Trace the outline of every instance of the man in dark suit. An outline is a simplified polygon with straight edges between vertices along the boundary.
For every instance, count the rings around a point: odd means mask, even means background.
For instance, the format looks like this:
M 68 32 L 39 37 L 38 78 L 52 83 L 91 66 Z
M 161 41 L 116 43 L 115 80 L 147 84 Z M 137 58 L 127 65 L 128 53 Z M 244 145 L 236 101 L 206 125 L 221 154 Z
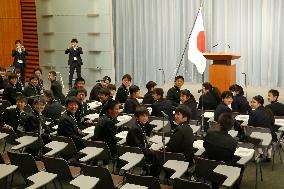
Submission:
M 76 98 L 77 98 L 79 102 L 78 107 L 78 109 L 75 114 L 78 125 L 79 128 L 82 129 L 87 127 L 87 124 L 91 124 L 93 122 L 90 120 L 85 120 L 85 117 L 88 113 L 87 103 L 85 101 L 87 94 L 87 93 L 86 89 L 82 88 L 84 89 L 78 89 L 76 92 Z
M 29 79 L 29 83 L 28 84 L 24 89 L 23 94 L 28 98 L 28 102 L 32 107 L 33 103 L 33 100 L 40 95 L 40 91 L 38 87 L 38 79 L 36 75 L 32 74 Z
M 111 78 L 109 76 L 105 76 L 101 81 L 101 82 L 96 84 L 92 89 L 90 93 L 89 101 L 90 100 L 94 100 L 98 101 L 100 100 L 99 97 L 99 91 L 104 88 L 107 88 L 111 81 Z
M 177 107 L 180 103 L 180 90 L 182 86 L 184 83 L 184 77 L 182 76 L 176 76 L 175 78 L 174 87 L 173 87 L 168 90 L 166 99 L 172 101 L 173 106 Z
M 79 89 L 83 89 L 85 85 L 85 81 L 84 78 L 80 77 L 78 77 L 77 79 L 76 77 L 75 83 L 73 88 L 71 88 L 67 95 L 67 97 L 76 96 L 76 91 Z
M 50 71 L 48 75 L 48 79 L 51 83 L 51 85 L 50 90 L 51 90 L 53 94 L 55 99 L 63 105 L 64 105 L 65 101 L 65 96 L 62 91 L 62 86 L 59 81 L 56 80 L 57 75 L 55 71 Z
M 80 139 L 86 135 L 78 128 L 78 124 L 76 119 L 75 114 L 78 108 L 78 103 L 79 103 L 76 97 L 69 97 L 71 98 L 67 98 L 65 103 L 66 107 L 66 112 L 64 113 L 59 121 L 57 133 L 58 133 L 58 135 L 72 138 L 76 146 L 77 150 L 79 150 L 83 149 L 84 145 L 82 139 Z
M 3 94 L 3 98 L 4 100 L 8 100 L 12 105 L 15 105 L 16 103 L 16 98 L 21 92 L 22 91 L 17 91 L 16 85 L 18 76 L 17 75 L 12 73 L 13 74 L 9 74 L 8 78 L 8 82 L 9 82 L 6 88 L 4 89 Z
M 178 125 L 174 132 L 171 136 L 166 148 L 166 152 L 167 151 L 175 153 L 183 153 L 190 165 L 194 164 L 193 163 L 193 142 L 194 140 L 193 131 L 188 122 L 190 118 L 191 113 L 189 108 L 185 105 L 181 105 L 176 108 L 175 113 L 175 121 Z
M 139 106 L 139 103 L 137 99 L 139 96 L 140 88 L 138 86 L 134 85 L 131 85 L 129 89 L 130 95 L 127 99 L 124 105 L 124 113 L 130 114 L 134 114 L 135 111 L 137 106 Z
M 198 109 L 202 109 L 202 105 L 204 110 L 215 110 L 217 106 L 219 103 L 220 99 L 219 99 L 220 97 L 217 91 L 217 89 L 214 89 L 212 85 L 208 82 L 206 82 L 201 85 L 203 86 L 202 88 L 203 94 L 200 96 L 198 105 Z
M 272 89 L 268 92 L 268 102 L 270 102 L 270 104 L 265 107 L 268 108 L 273 112 L 274 116 L 284 116 L 284 105 L 282 103 L 278 102 L 279 92 L 278 90 Z
M 107 143 L 110 149 L 111 155 L 114 156 L 117 154 L 117 150 L 116 147 L 117 141 L 115 135 L 117 131 L 117 127 L 115 125 L 117 122 L 118 124 L 117 117 L 119 113 L 119 103 L 116 101 L 109 101 L 106 106 L 107 113 L 103 115 L 103 116 L 99 118 L 97 126 L 95 128 L 94 133 L 93 140 L 98 141 L 103 141 Z
M 152 104 L 154 103 L 153 94 L 153 89 L 158 85 L 153 81 L 149 81 L 146 85 L 146 87 L 148 91 L 144 96 L 142 103 L 143 104 Z
M 21 78 L 23 83 L 25 83 L 26 59 L 26 57 L 28 54 L 26 50 L 22 44 L 23 43 L 19 40 L 16 40 L 15 42 L 16 48 L 12 50 L 12 57 L 14 57 L 13 66 L 16 68 L 14 69 L 19 69 L 21 73 Z
M 104 88 L 100 89 L 100 90 L 98 94 L 99 98 L 99 100 L 102 104 L 101 108 L 100 109 L 99 117 L 101 117 L 105 114 L 107 113 L 107 109 L 105 108 L 107 108 L 106 103 L 107 105 L 108 101 L 113 100 L 110 95 L 110 90 L 107 88 Z
M 55 99 L 54 98 L 52 91 L 46 90 L 43 91 L 44 97 L 47 103 L 42 113 L 45 117 L 50 118 L 53 120 L 54 124 L 58 124 L 59 119 L 61 118 L 61 114 L 64 110 L 64 109 L 60 102 L 59 102 Z
M 125 103 L 126 99 L 127 100 L 129 93 L 128 89 L 126 89 L 130 86 L 132 78 L 129 74 L 125 74 L 122 78 L 122 84 L 118 89 L 116 94 L 116 98 L 115 100 L 121 103 Z
M 72 39 L 71 42 L 71 47 L 70 47 L 65 50 L 65 54 L 69 54 L 68 65 L 70 66 L 69 77 L 69 89 L 72 88 L 72 81 L 74 72 L 76 69 L 77 75 L 77 77 L 81 77 L 81 65 L 83 65 L 82 58 L 81 59 L 81 54 L 83 54 L 82 48 L 78 46 L 78 40 L 76 39 Z

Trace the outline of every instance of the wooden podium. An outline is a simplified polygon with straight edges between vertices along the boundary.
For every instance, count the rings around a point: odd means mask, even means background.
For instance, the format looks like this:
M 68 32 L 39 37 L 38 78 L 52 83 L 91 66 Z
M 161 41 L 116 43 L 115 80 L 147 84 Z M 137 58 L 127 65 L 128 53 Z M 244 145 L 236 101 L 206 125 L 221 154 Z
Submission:
M 216 87 L 222 92 L 226 90 L 229 90 L 229 86 L 236 83 L 236 65 L 231 65 L 231 60 L 237 59 L 241 57 L 241 55 L 224 53 L 223 52 L 221 53 L 204 53 L 203 55 L 206 59 L 211 60 L 213 60 L 213 65 L 212 63 L 209 67 L 209 82 L 215 87 Z

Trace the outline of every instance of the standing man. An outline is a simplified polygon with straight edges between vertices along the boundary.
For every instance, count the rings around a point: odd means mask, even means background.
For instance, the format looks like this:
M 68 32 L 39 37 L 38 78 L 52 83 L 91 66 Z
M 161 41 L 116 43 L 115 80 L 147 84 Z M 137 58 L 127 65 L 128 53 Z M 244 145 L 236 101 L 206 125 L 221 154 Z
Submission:
M 78 40 L 74 38 L 74 39 L 71 40 L 71 47 L 70 47 L 65 50 L 65 54 L 69 54 L 68 64 L 70 68 L 69 75 L 69 89 L 73 88 L 72 87 L 72 83 L 73 75 L 76 68 L 77 76 L 77 77 L 81 77 L 81 65 L 83 65 L 82 59 L 81 58 L 81 54 L 83 54 L 82 48 L 80 47 L 78 47 Z
M 22 44 L 23 43 L 19 40 L 16 40 L 15 42 L 16 48 L 12 50 L 12 57 L 14 57 L 13 65 L 15 68 L 16 69 L 20 70 L 22 82 L 25 83 L 25 77 L 26 61 L 26 57 L 28 54 L 26 50 Z

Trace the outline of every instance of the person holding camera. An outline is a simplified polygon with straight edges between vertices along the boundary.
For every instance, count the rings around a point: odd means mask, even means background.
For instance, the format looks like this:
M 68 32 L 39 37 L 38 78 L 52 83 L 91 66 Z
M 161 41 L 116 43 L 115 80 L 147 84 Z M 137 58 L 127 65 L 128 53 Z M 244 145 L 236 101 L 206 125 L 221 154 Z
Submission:
M 69 47 L 65 50 L 65 54 L 69 54 L 68 64 L 70 69 L 69 74 L 69 89 L 73 88 L 72 87 L 72 83 L 73 75 L 76 68 L 76 70 L 78 79 L 80 76 L 81 78 L 81 65 L 83 65 L 82 58 L 81 59 L 81 54 L 83 54 L 83 52 L 82 48 L 78 46 L 78 40 L 74 38 L 74 39 L 71 40 L 71 46 Z
M 16 40 L 15 42 L 16 48 L 12 50 L 12 57 L 14 57 L 14 60 L 12 66 L 14 66 L 14 68 L 20 71 L 21 75 L 22 84 L 23 83 L 25 83 L 25 79 L 26 63 L 26 57 L 28 54 L 25 48 L 20 40 Z

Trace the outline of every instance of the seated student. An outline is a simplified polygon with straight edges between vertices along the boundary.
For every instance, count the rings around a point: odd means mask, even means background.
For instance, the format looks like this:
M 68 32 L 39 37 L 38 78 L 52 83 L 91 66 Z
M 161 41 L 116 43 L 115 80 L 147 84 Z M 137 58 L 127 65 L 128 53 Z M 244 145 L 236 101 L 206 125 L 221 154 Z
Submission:
M 36 75 L 37 79 L 38 77 L 38 88 L 40 92 L 40 94 L 43 94 L 44 88 L 44 86 L 42 76 L 42 69 L 39 67 L 38 67 L 33 70 L 33 74 Z
M 88 113 L 87 103 L 85 101 L 87 95 L 87 91 L 83 88 L 82 89 L 78 89 L 76 92 L 76 97 L 79 102 L 78 106 L 78 110 L 76 111 L 75 115 L 78 125 L 79 128 L 82 129 L 87 127 L 87 124 L 89 124 L 93 122 L 89 120 L 85 120 L 84 118 Z
M 274 116 L 284 116 L 284 105 L 282 103 L 278 102 L 279 92 L 278 90 L 271 89 L 268 93 L 268 102 L 270 102 L 270 104 L 265 107 L 268 108 L 273 112 Z
M 177 107 L 180 103 L 180 92 L 182 85 L 183 87 L 184 81 L 184 77 L 182 76 L 176 76 L 175 79 L 174 83 L 174 87 L 170 88 L 167 93 L 166 99 L 172 101 L 173 106 Z
M 195 99 L 191 92 L 189 90 L 185 89 L 186 90 L 181 90 L 180 98 L 181 104 L 188 106 L 191 110 L 191 119 L 196 120 L 197 118 L 197 104 Z
M 57 75 L 55 71 L 50 71 L 48 75 L 48 79 L 51 83 L 51 85 L 50 90 L 51 90 L 53 94 L 55 99 L 63 105 L 65 104 L 65 96 L 62 91 L 62 86 L 59 81 L 56 80 Z
M 8 84 L 5 80 L 6 74 L 7 73 L 5 68 L 4 67 L 0 67 L 0 90 L 2 90 L 7 87 L 7 83 Z
M 130 95 L 125 102 L 124 107 L 124 113 L 130 114 L 134 114 L 136 107 L 139 106 L 139 103 L 137 99 L 139 97 L 140 89 L 138 86 L 134 85 L 133 85 L 129 87 L 129 91 Z
M 153 97 L 155 101 L 154 102 L 152 105 L 152 111 L 151 115 L 154 116 L 158 117 L 162 117 L 164 116 L 162 112 L 161 111 L 168 115 L 172 122 L 173 120 L 173 111 L 174 109 L 172 105 L 172 101 L 164 99 L 163 96 L 164 92 L 162 88 L 154 88 L 153 91 Z
M 43 96 L 45 100 L 47 103 L 42 113 L 45 117 L 50 118 L 54 121 L 55 124 L 58 124 L 58 122 L 61 116 L 61 114 L 64 110 L 63 106 L 55 99 L 54 98 L 52 91 L 46 90 L 43 91 L 44 96 Z
M 126 99 L 127 100 L 129 93 L 128 89 L 126 89 L 130 86 L 132 78 L 129 74 L 125 74 L 122 78 L 122 84 L 118 89 L 117 91 L 115 100 L 119 102 L 120 103 L 125 103 Z
M 166 148 L 166 152 L 167 151 L 175 153 L 183 153 L 186 159 L 189 163 L 189 165 L 193 165 L 193 159 L 194 155 L 193 150 L 193 144 L 194 138 L 192 129 L 188 123 L 190 119 L 191 112 L 189 108 L 185 105 L 181 105 L 176 108 L 175 113 L 175 121 L 178 125 L 174 132 L 171 136 Z
M 24 82 L 23 84 L 21 78 L 21 73 L 19 69 L 15 69 L 14 71 L 15 75 L 16 73 L 18 77 L 16 85 L 16 90 L 19 92 L 23 93 L 25 86 Z
M 225 91 L 223 92 L 222 92 L 221 96 L 221 100 L 220 104 L 219 104 L 214 112 L 214 121 L 216 121 L 217 122 L 219 117 L 222 113 L 227 112 L 231 113 L 232 112 L 231 107 L 231 105 L 233 101 L 233 93 L 232 93 L 229 91 Z
M 149 148 L 149 145 L 147 141 L 147 137 L 149 137 L 151 132 L 153 128 L 149 123 L 149 113 L 146 107 L 142 106 L 137 106 L 136 110 L 134 114 L 136 119 L 136 122 L 131 125 L 126 138 L 126 142 L 125 145 L 133 147 L 138 147 L 142 150 L 144 155 L 146 158 L 146 162 L 147 164 L 151 164 L 150 171 L 150 175 L 158 177 L 160 173 L 160 168 L 158 160 L 154 153 L 153 154 Z
M 270 130 L 272 137 L 272 141 L 275 142 L 277 141 L 277 136 L 274 130 L 274 124 L 275 120 L 273 114 L 270 109 L 263 107 L 264 101 L 263 97 L 259 95 L 253 97 L 251 102 L 251 106 L 253 110 L 254 109 L 249 115 L 248 125 L 258 127 L 262 127 L 270 129 Z M 269 147 L 268 152 L 266 159 L 268 161 L 270 161 L 271 155 L 271 147 Z M 259 153 L 262 153 L 260 150 Z
M 248 101 L 247 101 L 246 97 L 242 96 L 244 95 L 244 92 L 242 87 L 236 84 L 235 84 L 231 86 L 230 85 L 229 89 L 233 94 L 232 111 L 234 112 L 238 112 L 242 114 L 246 114 L 251 112 L 251 108 Z
M 24 132 L 24 124 L 27 118 L 27 115 L 24 109 L 27 103 L 27 100 L 25 96 L 23 95 L 19 95 L 16 99 L 16 105 L 15 109 L 14 107 L 6 109 L 2 115 L 1 116 L 0 127 L 13 130 L 18 134 L 22 132 Z
M 203 93 L 204 94 L 200 96 L 198 105 L 198 109 L 202 109 L 202 104 L 204 110 L 215 110 L 217 106 L 219 103 L 219 96 L 218 92 L 214 91 L 217 89 L 213 89 L 212 85 L 208 82 L 206 82 L 201 85 L 203 85 L 202 89 Z
M 28 102 L 32 107 L 33 103 L 34 98 L 39 96 L 40 94 L 40 92 L 38 86 L 38 79 L 36 75 L 31 75 L 29 79 L 29 83 L 28 84 L 25 88 L 23 92 L 23 94 L 28 98 Z
M 65 103 L 66 105 L 66 110 L 61 117 L 59 121 L 58 128 L 57 132 L 59 136 L 63 136 L 72 138 L 75 144 L 78 151 L 84 148 L 83 140 L 81 138 L 85 136 L 85 134 L 78 128 L 78 124 L 75 115 L 76 110 L 77 112 L 79 102 L 75 96 L 67 98 Z
M 100 83 L 97 83 L 92 89 L 90 93 L 89 101 L 90 100 L 94 100 L 99 101 L 99 97 L 98 94 L 100 90 L 100 89 L 105 88 L 107 88 L 111 81 L 111 78 L 109 76 L 105 76 L 105 78 L 104 76 Z
M 154 102 L 153 93 L 153 89 L 158 85 L 153 81 L 149 81 L 146 85 L 146 87 L 148 91 L 144 96 L 142 103 L 143 104 L 153 104 Z
M 103 141 L 107 143 L 110 149 L 111 155 L 114 156 L 117 154 L 116 146 L 117 142 L 115 135 L 117 130 L 115 124 L 118 123 L 117 119 L 119 112 L 119 103 L 116 101 L 112 101 L 111 99 L 106 105 L 106 107 L 107 113 L 103 115 L 103 116 L 99 118 L 98 123 L 95 128 L 94 133 L 93 140 L 98 141 Z
M 102 104 L 99 115 L 99 117 L 101 117 L 105 114 L 107 113 L 106 107 L 106 103 L 110 100 L 112 100 L 111 96 L 110 95 L 110 90 L 107 88 L 102 88 L 99 92 L 98 97 L 99 95 L 99 100 Z
M 109 84 L 107 88 L 110 90 L 110 97 L 113 99 L 115 99 L 116 91 L 116 86 L 113 84 Z
M 79 77 L 77 78 L 76 79 L 74 85 L 74 87 L 70 89 L 70 90 L 67 95 L 67 97 L 76 96 L 76 90 L 84 88 L 85 84 L 85 82 L 84 78 L 80 77 Z
M 10 73 L 12 74 L 9 74 L 8 78 L 8 82 L 9 82 L 6 88 L 4 89 L 3 94 L 3 100 L 7 100 L 8 101 L 13 105 L 17 104 L 16 103 L 16 98 L 19 94 L 20 93 L 21 95 L 21 91 L 17 91 L 16 85 L 18 76 L 16 74 Z

